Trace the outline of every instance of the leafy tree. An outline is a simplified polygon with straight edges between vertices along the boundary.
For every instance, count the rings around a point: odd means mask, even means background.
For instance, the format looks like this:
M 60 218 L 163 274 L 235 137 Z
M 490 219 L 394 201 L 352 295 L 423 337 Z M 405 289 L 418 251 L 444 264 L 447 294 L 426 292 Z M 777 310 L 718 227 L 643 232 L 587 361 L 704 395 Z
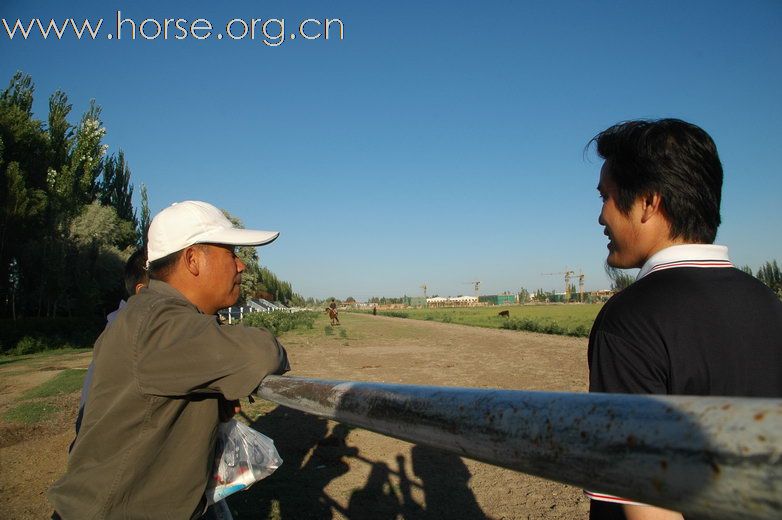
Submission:
M 749 265 L 745 265 L 740 268 L 741 270 L 742 271 L 750 275 L 751 276 L 753 276 L 753 272 L 751 267 Z
M 41 122 L 32 119 L 31 112 L 34 88 L 30 76 L 18 72 L 13 77 L 8 86 L 0 95 L 0 208 L 0 300 L 5 306 L 5 312 L 12 311 L 7 307 L 13 301 L 14 315 L 18 302 L 23 307 L 23 303 L 15 295 L 25 295 L 25 284 L 28 279 L 27 272 L 33 267 L 27 265 L 21 253 L 25 243 L 45 234 L 44 211 L 47 200 L 45 190 L 46 185 L 48 140 Z M 13 286 L 9 277 L 12 264 L 16 272 Z
M 304 302 L 303 298 L 293 292 L 291 284 L 285 281 L 279 280 L 277 276 L 267 268 L 260 265 L 256 247 L 247 246 L 245 247 L 237 247 L 236 253 L 246 267 L 242 277 L 240 304 L 252 298 L 263 298 L 281 302 L 287 305 L 299 305 Z M 222 210 L 225 215 L 236 227 L 244 228 L 242 221 L 226 211 Z
M 105 131 L 100 121 L 100 108 L 93 102 L 76 127 L 68 121 L 72 108 L 65 93 L 58 91 L 50 96 L 46 124 L 32 117 L 34 86 L 30 77 L 20 72 L 14 75 L 7 88 L 0 93 L 0 299 L 4 315 L 17 316 L 95 315 L 116 304 L 114 287 L 121 282 L 121 272 L 114 269 L 125 247 L 135 241 L 133 213 L 128 197 L 115 205 L 125 213 L 106 220 L 96 208 L 89 208 L 99 197 L 101 184 L 96 182 L 103 170 L 106 147 L 102 142 Z M 111 229 L 108 233 L 98 233 L 100 244 L 88 246 L 76 239 L 78 229 L 88 222 Z M 120 174 L 126 174 L 129 182 L 129 170 L 120 167 Z M 117 175 L 117 184 L 121 186 L 124 179 Z
M 782 296 L 782 274 L 776 260 L 768 261 L 759 268 L 757 274 L 757 278 L 769 287 L 773 291 L 781 296 Z
M 69 157 L 73 143 L 74 137 L 73 128 L 67 119 L 72 109 L 72 105 L 68 101 L 66 94 L 61 91 L 56 91 L 49 99 L 48 133 L 50 150 L 50 158 L 49 169 L 56 171 L 62 171 L 69 161 Z
M 17 71 L 12 78 L 8 87 L 0 96 L 0 101 L 4 104 L 15 106 L 29 117 L 32 113 L 34 87 L 31 76 L 20 71 Z
M 141 186 L 141 216 L 138 222 L 137 235 L 139 239 L 138 246 L 146 246 L 147 233 L 151 220 L 148 198 L 148 194 L 146 185 L 142 183 Z
M 611 282 L 611 288 L 613 292 L 618 292 L 626 288 L 634 282 L 634 278 L 622 270 L 605 264 L 605 270 Z
M 77 314 L 86 315 L 97 313 L 107 314 L 124 295 L 122 275 L 125 262 L 131 253 L 130 249 L 124 251 L 117 247 L 117 243 L 128 243 L 128 238 L 135 237 L 135 229 L 131 222 L 120 218 L 112 206 L 103 206 L 96 202 L 84 206 L 81 212 L 72 222 L 69 229 L 69 238 L 74 247 L 70 252 L 69 286 L 65 293 L 70 298 L 62 303 L 66 309 Z
M 106 131 L 101 122 L 100 118 L 101 108 L 96 104 L 95 100 L 91 100 L 90 105 L 77 128 L 75 139 L 75 146 L 71 156 L 70 166 L 67 178 L 72 182 L 70 195 L 78 202 L 84 204 L 92 202 L 98 195 L 98 180 L 103 164 L 103 160 L 107 147 L 100 143 Z
M 299 307 L 303 307 L 307 306 L 307 303 L 303 296 L 297 293 L 293 293 L 291 297 L 289 302 L 292 306 Z
M 135 232 L 138 224 L 132 204 L 133 186 L 130 182 L 131 172 L 125 160 L 125 153 L 121 150 L 115 155 L 109 156 L 106 160 L 103 169 L 103 180 L 100 184 L 99 199 L 102 205 L 113 207 L 119 218 L 132 223 Z M 137 238 L 134 234 L 133 241 L 125 246 L 137 243 Z

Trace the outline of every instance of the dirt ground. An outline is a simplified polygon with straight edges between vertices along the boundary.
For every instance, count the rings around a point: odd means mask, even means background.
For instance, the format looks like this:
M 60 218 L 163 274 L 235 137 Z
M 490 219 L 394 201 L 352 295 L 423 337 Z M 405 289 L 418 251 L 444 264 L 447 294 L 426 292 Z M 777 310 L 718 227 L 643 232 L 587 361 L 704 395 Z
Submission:
M 582 519 L 587 517 L 588 501 L 578 489 L 314 417 L 264 401 L 244 405 L 244 414 L 255 428 L 273 438 L 285 463 L 275 474 L 246 491 L 227 499 L 235 518 L 270 519 Z M 396 383 L 558 391 L 586 391 L 586 339 L 355 314 L 341 314 L 342 326 L 330 328 L 325 318 L 318 321 L 313 330 L 291 332 L 281 337 L 294 367 L 290 375 Z M 74 394 L 61 398 L 61 413 L 34 427 L 0 423 L 0 518 L 46 518 L 52 509 L 45 499 L 45 490 L 64 471 L 78 396 Z M 87 366 L 92 353 L 47 358 L 25 371 L 15 364 L 0 366 L 1 414 L 23 392 L 57 373 L 58 369 Z

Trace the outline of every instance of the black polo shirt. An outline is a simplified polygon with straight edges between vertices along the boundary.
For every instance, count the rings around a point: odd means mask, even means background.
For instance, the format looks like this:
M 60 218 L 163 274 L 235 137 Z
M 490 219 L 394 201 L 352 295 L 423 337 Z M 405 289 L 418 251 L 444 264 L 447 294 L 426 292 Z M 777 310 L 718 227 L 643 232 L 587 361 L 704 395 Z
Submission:
M 654 270 L 610 299 L 597 316 L 590 335 L 588 357 L 590 372 L 590 392 L 719 396 L 782 397 L 782 302 L 769 288 L 753 277 L 733 267 L 710 268 L 678 266 L 670 269 Z M 587 492 L 592 499 L 590 518 L 609 520 L 626 518 L 620 504 L 634 502 Z
M 650 273 L 610 299 L 597 316 L 590 335 L 588 358 L 590 370 L 590 392 L 767 397 L 782 397 L 782 302 L 769 288 L 753 277 L 735 268 L 712 269 L 680 267 Z

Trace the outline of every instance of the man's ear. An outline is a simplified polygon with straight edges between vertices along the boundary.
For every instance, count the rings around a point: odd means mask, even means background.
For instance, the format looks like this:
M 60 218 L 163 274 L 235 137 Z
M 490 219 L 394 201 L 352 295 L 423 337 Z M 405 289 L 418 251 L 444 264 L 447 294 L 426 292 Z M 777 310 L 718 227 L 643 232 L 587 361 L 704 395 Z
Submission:
M 642 207 L 642 212 L 641 219 L 642 223 L 646 223 L 654 217 L 657 216 L 662 215 L 662 198 L 660 194 L 655 192 L 644 195 L 641 197 Z
M 195 246 L 191 246 L 186 248 L 182 256 L 182 261 L 184 262 L 187 269 L 193 276 L 198 276 L 200 271 L 202 256 L 202 251 L 200 247 Z

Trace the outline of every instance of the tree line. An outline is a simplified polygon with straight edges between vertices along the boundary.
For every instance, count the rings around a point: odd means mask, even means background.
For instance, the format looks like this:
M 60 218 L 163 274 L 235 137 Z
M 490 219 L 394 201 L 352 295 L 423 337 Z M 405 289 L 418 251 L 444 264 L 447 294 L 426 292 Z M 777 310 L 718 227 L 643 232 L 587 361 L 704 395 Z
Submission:
M 121 272 L 129 252 L 140 244 L 141 225 L 132 204 L 133 187 L 130 183 L 130 172 L 123 151 L 107 156 L 107 146 L 102 141 L 106 131 L 100 119 L 101 109 L 93 100 L 76 125 L 68 120 L 73 107 L 64 92 L 58 91 L 49 97 L 47 121 L 33 118 L 32 109 L 35 88 L 30 76 L 17 71 L 0 95 L 0 205 L 0 293 L 3 317 L 32 316 L 43 317 L 103 315 L 114 308 L 123 294 Z
M 302 296 L 294 292 L 290 283 L 279 279 L 274 273 L 267 268 L 260 265 L 256 247 L 238 247 L 236 253 L 246 266 L 242 276 L 240 304 L 246 303 L 249 299 L 261 298 L 274 302 L 280 302 L 290 306 L 303 307 L 307 304 Z M 242 221 L 238 218 L 223 210 L 227 218 L 237 227 L 244 228 Z
M 122 274 L 125 261 L 135 249 L 142 246 L 150 218 L 146 188 L 141 185 L 141 211 L 137 213 L 132 201 L 134 190 L 127 158 L 122 150 L 110 155 L 103 139 L 107 131 L 101 120 L 101 109 L 93 99 L 76 124 L 70 122 L 72 106 L 64 92 L 58 90 L 49 97 L 47 119 L 42 121 L 33 117 L 34 83 L 29 75 L 17 71 L 0 95 L 0 318 L 87 318 L 99 321 L 124 297 Z M 284 303 L 294 303 L 302 298 L 293 292 L 290 283 L 280 280 L 268 269 L 260 267 L 255 248 L 242 248 L 247 270 L 243 281 L 244 298 L 264 294 Z
M 770 288 L 782 299 L 782 272 L 776 260 L 772 260 L 764 263 L 757 271 L 754 275 L 750 266 L 746 265 L 741 268 L 744 271 L 749 274 L 754 276 Z

